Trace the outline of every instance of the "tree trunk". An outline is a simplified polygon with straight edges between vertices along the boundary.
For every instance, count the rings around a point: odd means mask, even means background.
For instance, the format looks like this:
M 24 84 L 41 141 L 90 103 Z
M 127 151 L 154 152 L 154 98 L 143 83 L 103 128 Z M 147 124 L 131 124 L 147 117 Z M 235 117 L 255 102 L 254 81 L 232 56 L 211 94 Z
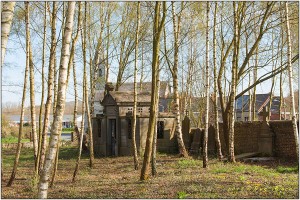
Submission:
M 88 100 L 88 89 L 87 84 L 86 65 L 87 64 L 86 57 L 86 26 L 87 8 L 87 2 L 85 2 L 85 8 L 84 27 L 84 31 L 82 39 L 82 45 L 83 59 L 84 71 L 83 69 L 84 76 L 83 74 L 84 78 L 83 81 L 85 85 L 85 90 L 83 91 L 85 94 L 85 103 L 87 115 L 88 127 L 89 140 L 90 160 L 90 167 L 93 168 L 94 159 L 93 140 L 92 130 L 90 112 Z
M 29 62 L 26 61 L 25 73 L 24 77 L 24 81 L 23 90 L 21 108 L 20 121 L 19 130 L 18 141 L 17 146 L 15 159 L 13 169 L 9 180 L 7 184 L 8 187 L 10 187 L 15 179 L 16 174 L 19 161 L 21 150 L 21 141 L 23 133 L 24 112 L 25 109 L 24 108 L 26 96 L 26 91 L 27 83 L 29 68 Z
M 229 130 L 229 148 L 228 153 L 229 151 L 228 160 L 231 162 L 235 162 L 234 147 L 234 132 L 235 116 L 234 114 L 235 112 L 234 104 L 235 106 L 236 83 L 236 79 L 237 65 L 238 48 L 238 36 L 239 38 L 238 31 L 238 21 L 236 4 L 237 3 L 233 2 L 234 16 L 234 45 L 233 52 L 232 69 L 231 73 L 232 75 L 231 86 L 230 99 L 229 118 L 229 125 L 230 123 Z
M 48 81 L 47 98 L 45 106 L 44 121 L 42 135 L 42 140 L 40 158 L 39 169 L 40 173 L 44 165 L 47 145 L 47 136 L 49 124 L 49 118 L 52 101 L 52 96 L 54 71 L 54 66 L 56 47 L 56 18 L 57 6 L 56 2 L 53 2 L 53 7 L 51 21 L 51 44 L 49 62 L 48 77 Z
M 151 99 L 150 114 L 148 130 L 147 134 L 145 151 L 144 155 L 143 166 L 142 165 L 140 180 L 147 180 L 149 176 L 150 160 L 151 160 L 152 150 L 152 146 L 155 129 L 155 125 L 157 113 L 158 101 L 158 93 L 156 84 L 159 76 L 158 70 L 158 66 L 160 37 L 165 20 L 166 14 L 166 2 L 163 2 L 163 15 L 161 21 L 160 18 L 160 2 L 156 2 L 155 5 L 154 23 L 153 34 L 153 44 L 152 67 L 152 78 Z
M 41 153 L 42 137 L 42 117 L 43 113 L 44 101 L 45 79 L 45 71 L 44 73 L 46 54 L 46 35 L 47 17 L 47 2 L 45 2 L 44 9 L 44 15 L 43 38 L 43 46 L 42 65 L 42 83 L 41 100 L 39 118 L 39 138 L 38 142 L 39 142 L 38 148 L 37 163 L 39 169 L 40 157 Z
M 209 37 L 209 10 L 210 12 L 209 6 L 209 2 L 207 2 L 206 19 L 206 67 L 205 71 L 206 81 L 205 87 L 206 95 L 206 100 L 205 119 L 205 128 L 203 144 L 203 168 L 207 168 L 208 162 L 208 154 L 207 150 L 208 142 L 208 137 L 209 119 L 209 86 L 210 88 L 209 79 Z
M 154 132 L 152 148 L 152 153 L 151 157 L 152 156 L 151 160 L 152 162 L 151 161 L 152 176 L 156 176 L 157 174 L 156 156 L 157 154 L 156 155 L 157 149 L 157 125 L 159 112 L 158 112 L 156 114 L 156 119 Z M 157 82 L 157 88 L 158 96 L 159 98 L 160 85 L 160 81 L 158 77 Z M 158 106 L 158 111 L 159 111 L 159 104 Z
M 214 123 L 215 129 L 215 139 L 217 150 L 217 154 L 220 161 L 223 157 L 222 153 L 221 144 L 219 136 L 219 123 L 218 104 L 218 95 L 217 76 L 217 66 L 216 61 L 217 63 L 216 56 L 216 32 L 217 20 L 216 22 L 218 4 L 219 3 L 215 2 L 214 22 L 213 35 L 213 56 L 214 74 L 214 98 L 215 96 L 214 103 L 214 107 L 215 125 Z
M 80 161 L 82 152 L 83 135 L 84 133 L 84 120 L 82 120 L 81 123 L 80 135 L 79 142 L 79 146 L 78 155 L 75 168 L 73 175 L 72 182 L 75 182 L 76 181 L 76 177 L 79 170 Z M 82 105 L 82 112 L 84 116 L 85 110 L 85 92 L 83 92 L 82 96 L 83 94 L 82 100 L 83 98 Z M 85 86 L 86 88 L 85 82 L 83 82 L 83 91 L 85 91 Z M 78 129 L 79 128 L 75 127 L 74 131 L 78 132 Z M 78 135 L 80 134 L 75 134 Z
M 298 137 L 297 121 L 295 107 L 294 91 L 293 86 L 293 77 L 292 64 L 291 59 L 292 61 L 291 54 L 291 42 L 290 31 L 289 12 L 288 4 L 289 3 L 285 2 L 285 14 L 287 33 L 287 41 L 288 49 L 287 53 L 288 61 L 288 65 L 289 83 L 290 89 L 291 103 L 291 107 L 292 113 L 291 111 L 292 116 L 292 120 L 294 136 L 296 145 L 296 153 L 299 160 L 299 144 Z
M 66 15 L 66 21 L 64 29 L 64 33 L 62 42 L 61 57 L 59 73 L 58 92 L 56 111 L 54 117 L 53 124 L 51 128 L 49 151 L 47 151 L 47 158 L 44 165 L 40 178 L 39 187 L 38 198 L 47 198 L 49 175 L 51 170 L 56 153 L 57 149 L 57 144 L 59 136 L 61 133 L 61 124 L 65 106 L 66 90 L 66 84 L 68 63 L 70 51 L 69 49 L 71 40 L 71 36 L 73 27 L 73 22 L 75 7 L 75 2 L 68 2 L 68 9 Z
M 16 2 L 12 1 L 7 1 L 9 2 L 2 2 L 1 22 L 1 55 L 2 53 L 1 61 L 1 65 L 2 67 L 4 62 L 5 56 L 7 43 L 10 32 L 12 21 L 14 13 L 14 9 Z
M 30 36 L 29 23 L 30 18 L 29 17 L 30 10 L 29 12 L 29 2 L 25 2 L 26 16 L 25 14 L 26 28 L 26 44 L 27 64 L 29 64 L 30 78 L 30 102 L 31 122 L 31 132 L 33 136 L 33 147 L 34 151 L 35 171 L 35 175 L 39 174 L 38 173 L 37 159 L 38 151 L 38 141 L 36 129 L 36 121 L 35 102 L 35 97 L 34 78 L 34 70 L 32 54 Z
M 177 24 L 176 22 L 176 18 L 174 2 L 172 2 L 172 15 L 173 19 L 174 39 L 174 61 L 173 68 L 171 71 L 173 79 L 174 94 L 173 95 L 174 106 L 175 120 L 176 121 L 175 132 L 177 139 L 179 150 L 179 154 L 184 157 L 188 157 L 188 154 L 185 148 L 185 147 L 182 136 L 182 132 L 180 115 L 179 106 L 178 82 L 178 62 L 179 46 L 180 26 L 181 18 L 181 14 L 179 14 L 177 20 Z M 181 2 L 181 8 L 183 8 L 183 2 Z
M 137 112 L 137 78 L 138 52 L 138 44 L 139 32 L 140 14 L 140 2 L 137 2 L 137 20 L 136 29 L 135 48 L 135 54 L 134 73 L 134 102 L 133 113 L 132 132 L 132 143 L 134 162 L 134 169 L 137 170 L 138 170 L 139 166 L 139 162 L 138 157 L 136 142 L 136 130 Z

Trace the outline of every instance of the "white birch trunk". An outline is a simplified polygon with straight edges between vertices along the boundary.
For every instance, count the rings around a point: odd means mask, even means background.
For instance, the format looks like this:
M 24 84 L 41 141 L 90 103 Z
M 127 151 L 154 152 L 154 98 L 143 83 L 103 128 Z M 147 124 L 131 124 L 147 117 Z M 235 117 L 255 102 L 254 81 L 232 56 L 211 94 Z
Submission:
M 1 65 L 2 67 L 4 62 L 5 56 L 7 43 L 10 32 L 12 22 L 14 11 L 14 9 L 16 2 L 12 1 L 5 1 L 7 2 L 2 2 L 1 22 L 1 55 L 2 53 L 1 61 Z
M 47 198 L 48 188 L 48 184 L 50 173 L 56 153 L 57 149 L 58 138 L 61 133 L 61 125 L 65 106 L 66 90 L 67 69 L 68 65 L 70 51 L 69 49 L 70 45 L 73 26 L 73 22 L 75 7 L 75 2 L 68 2 L 68 6 L 67 15 L 64 31 L 63 39 L 62 43 L 63 43 L 61 51 L 61 56 L 59 73 L 58 90 L 58 94 L 56 110 L 54 117 L 53 124 L 51 128 L 49 151 L 47 151 L 47 158 L 44 165 L 40 178 L 39 187 L 38 198 L 43 198 L 41 199 Z
M 296 146 L 296 151 L 298 159 L 299 159 L 299 144 L 298 137 L 297 121 L 295 107 L 294 91 L 293 86 L 293 80 L 292 82 L 293 76 L 292 66 L 291 59 L 292 61 L 291 48 L 291 43 L 290 30 L 289 15 L 289 11 L 288 4 L 289 3 L 285 2 L 286 25 L 287 31 L 287 41 L 288 49 L 287 53 L 288 59 L 288 67 L 289 81 L 291 100 L 291 109 L 293 129 Z

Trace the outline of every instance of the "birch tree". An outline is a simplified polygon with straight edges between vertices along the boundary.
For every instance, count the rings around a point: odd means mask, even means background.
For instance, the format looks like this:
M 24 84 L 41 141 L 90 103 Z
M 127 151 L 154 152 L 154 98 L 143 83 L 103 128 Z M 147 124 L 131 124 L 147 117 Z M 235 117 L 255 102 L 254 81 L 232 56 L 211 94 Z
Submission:
M 163 29 L 166 16 L 166 2 L 163 2 L 163 15 L 161 18 L 160 14 L 161 2 L 155 2 L 154 24 L 153 25 L 153 43 L 152 66 L 152 79 L 151 96 L 151 100 L 150 113 L 148 129 L 146 141 L 146 145 L 144 154 L 143 167 L 142 165 L 140 180 L 147 180 L 149 177 L 150 162 L 152 153 L 152 148 L 153 140 L 155 129 L 156 116 L 158 104 L 159 96 L 158 98 L 157 85 L 157 81 L 159 77 L 158 68 L 159 50 L 160 42 L 160 38 L 162 30 Z
M 221 160 L 223 156 L 222 153 L 221 144 L 219 136 L 219 123 L 218 104 L 218 95 L 217 76 L 217 68 L 216 49 L 216 36 L 217 18 L 217 14 L 218 4 L 219 3 L 215 2 L 214 18 L 213 37 L 213 60 L 214 78 L 214 107 L 215 125 L 214 123 L 215 129 L 215 140 L 217 149 L 217 153 L 219 160 Z
M 49 60 L 48 77 L 47 98 L 45 106 L 44 121 L 42 135 L 42 139 L 40 156 L 39 171 L 41 171 L 43 167 L 45 161 L 45 157 L 47 145 L 47 137 L 49 122 L 49 118 L 52 101 L 53 92 L 54 72 L 56 45 L 56 18 L 57 6 L 56 2 L 52 2 L 52 6 L 51 29 L 51 43 Z
M 172 2 L 172 10 L 174 41 L 174 61 L 172 69 L 169 65 L 169 68 L 173 78 L 173 88 L 174 86 L 173 97 L 174 105 L 175 121 L 176 125 L 175 126 L 175 132 L 177 139 L 179 150 L 180 156 L 187 157 L 188 157 L 188 154 L 185 148 L 185 147 L 182 136 L 181 120 L 180 116 L 179 103 L 178 80 L 178 62 L 179 46 L 180 38 L 181 18 L 181 13 L 176 16 L 174 2 Z M 183 2 L 181 2 L 181 9 L 183 9 Z
M 21 150 L 21 141 L 23 133 L 24 111 L 25 112 L 24 106 L 26 97 L 27 84 L 29 69 L 29 62 L 26 60 L 24 80 L 23 90 L 21 107 L 20 122 L 19 129 L 18 140 L 14 163 L 11 175 L 7 185 L 9 188 L 13 183 L 14 182 L 17 171 L 17 167 L 18 167 Z M 27 55 L 26 53 L 26 57 L 27 59 Z
M 56 111 L 54 117 L 53 123 L 51 129 L 49 151 L 47 151 L 47 158 L 40 176 L 38 198 L 47 198 L 48 188 L 49 174 L 51 170 L 56 153 L 57 149 L 57 144 L 59 136 L 61 133 L 61 126 L 65 105 L 66 91 L 66 87 L 67 71 L 70 51 L 69 49 L 70 45 L 73 26 L 73 21 L 75 9 L 75 2 L 68 2 L 68 7 L 66 15 L 66 23 L 65 23 L 63 39 L 62 44 L 60 65 L 59 72 L 58 91 Z
M 138 42 L 139 32 L 140 14 L 140 2 L 137 2 L 137 23 L 136 28 L 135 47 L 135 52 L 134 71 L 134 101 L 133 114 L 132 133 L 132 143 L 134 162 L 134 169 L 137 170 L 138 170 L 139 166 L 139 162 L 138 157 L 136 142 L 136 133 L 137 109 L 137 74 L 138 56 Z
M 2 2 L 1 21 L 1 55 L 2 53 L 1 62 L 1 67 L 3 66 L 6 50 L 8 39 L 10 32 L 12 21 L 14 12 L 14 8 L 16 3 L 15 1 L 5 1 L 7 2 Z
M 287 39 L 287 43 L 288 47 L 287 52 L 288 62 L 288 66 L 289 84 L 291 100 L 292 119 L 293 129 L 296 146 L 296 153 L 299 160 L 299 144 L 298 137 L 297 121 L 295 107 L 294 91 L 293 86 L 293 74 L 292 67 L 291 42 L 290 30 L 289 11 L 288 2 L 285 2 L 285 17 L 286 21 Z
M 209 71 L 209 13 L 210 9 L 209 6 L 209 2 L 207 2 L 206 15 L 206 60 L 206 66 L 205 70 L 206 82 L 205 89 L 206 95 L 206 99 L 205 118 L 205 127 L 203 145 L 203 168 L 207 168 L 208 162 L 208 151 L 207 153 L 208 137 L 209 119 L 209 97 L 210 99 L 209 90 L 210 85 L 209 74 L 210 76 Z

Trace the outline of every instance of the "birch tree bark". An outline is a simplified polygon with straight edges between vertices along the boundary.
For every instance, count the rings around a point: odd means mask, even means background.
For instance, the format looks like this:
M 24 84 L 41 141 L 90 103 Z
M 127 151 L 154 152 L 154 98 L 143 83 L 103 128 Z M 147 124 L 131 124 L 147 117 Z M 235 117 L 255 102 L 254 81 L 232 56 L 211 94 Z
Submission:
M 217 153 L 219 160 L 221 160 L 223 156 L 222 154 L 220 138 L 219 137 L 219 123 L 218 104 L 218 95 L 217 76 L 217 70 L 216 47 L 216 37 L 217 15 L 218 4 L 219 3 L 215 2 L 214 20 L 213 35 L 213 56 L 214 74 L 214 98 L 215 96 L 214 103 L 214 107 L 215 125 L 214 123 L 215 129 L 215 140 L 217 149 Z
M 288 61 L 288 66 L 289 84 L 290 91 L 291 101 L 292 119 L 293 129 L 296 146 L 296 153 L 299 160 L 299 144 L 298 137 L 297 121 L 295 107 L 294 91 L 293 86 L 293 73 L 292 68 L 291 41 L 290 30 L 289 11 L 288 2 L 285 2 L 285 17 L 286 21 L 287 37 L 287 41 L 288 49 L 287 53 Z
M 72 182 L 75 182 L 76 181 L 76 177 L 79 170 L 80 161 L 82 152 L 83 135 L 84 133 L 84 120 L 82 120 L 81 123 L 80 136 L 79 141 L 79 145 L 78 156 L 76 162 L 75 169 L 73 175 Z M 86 110 L 85 109 L 85 92 L 83 92 L 82 95 L 83 95 L 82 98 L 83 99 L 82 104 L 82 113 L 84 114 Z M 85 82 L 83 82 L 83 91 L 85 91 L 85 86 L 86 88 Z M 76 126 L 74 130 L 78 130 L 78 129 Z
M 44 15 L 43 24 L 44 22 L 43 29 L 43 46 L 42 65 L 42 78 L 41 76 L 42 82 L 42 86 L 41 99 L 39 117 L 39 134 L 38 141 L 39 145 L 38 146 L 37 165 L 39 166 L 40 160 L 42 140 L 42 117 L 43 113 L 44 101 L 45 79 L 45 75 L 44 68 L 45 70 L 46 44 L 46 35 L 47 17 L 47 2 L 44 2 Z
M 1 67 L 2 67 L 4 62 L 6 50 L 8 39 L 10 32 L 12 21 L 14 13 L 14 9 L 16 2 L 14 1 L 5 1 L 7 2 L 2 2 L 1 22 L 1 55 L 2 53 L 1 62 Z
M 85 94 L 86 114 L 87 116 L 88 128 L 90 155 L 90 167 L 93 168 L 94 158 L 93 140 L 92 129 L 90 112 L 88 98 L 88 93 L 86 69 L 87 60 L 86 59 L 86 40 L 87 36 L 86 27 L 87 7 L 87 2 L 85 2 L 85 10 L 84 23 L 82 39 L 82 44 L 83 60 L 83 64 L 84 68 L 83 73 L 84 74 L 83 81 L 85 85 L 85 90 L 83 91 Z M 81 32 L 82 34 L 82 31 Z
M 205 118 L 205 128 L 203 144 L 203 168 L 207 168 L 208 162 L 208 151 L 207 153 L 208 137 L 209 119 L 209 84 L 210 80 L 209 79 L 209 13 L 210 9 L 209 6 L 210 6 L 208 1 L 206 4 L 207 8 L 206 9 L 206 66 L 205 70 L 206 82 L 205 87 L 206 99 Z
M 23 90 L 21 107 L 20 122 L 19 129 L 18 140 L 14 163 L 12 172 L 9 180 L 7 184 L 8 187 L 10 187 L 13 183 L 14 182 L 17 171 L 21 150 L 21 141 L 23 133 L 24 112 L 25 110 L 24 108 L 26 96 L 26 90 L 28 77 L 29 69 L 29 62 L 26 61 L 25 73 L 24 77 L 24 81 Z M 27 55 L 26 56 L 27 58 Z
M 174 38 L 174 61 L 172 70 L 171 68 L 170 68 L 173 79 L 174 94 L 173 95 L 174 106 L 175 120 L 176 121 L 175 132 L 177 139 L 179 150 L 179 154 L 184 157 L 188 157 L 188 154 L 185 148 L 185 147 L 182 136 L 181 120 L 180 115 L 179 104 L 178 83 L 178 61 L 180 33 L 181 19 L 181 14 L 179 14 L 176 18 L 174 2 L 172 2 L 172 16 L 173 20 Z M 183 2 L 181 2 L 181 8 L 183 8 Z M 176 19 L 177 17 L 177 21 L 176 23 Z
M 56 18 L 57 6 L 56 2 L 53 2 L 52 16 L 51 19 L 51 44 L 49 61 L 48 76 L 47 101 L 46 99 L 44 118 L 44 121 L 42 135 L 42 140 L 40 157 L 39 170 L 40 172 L 42 169 L 45 161 L 45 157 L 47 145 L 47 137 L 49 122 L 49 118 L 52 101 L 53 89 L 54 68 L 55 57 L 56 47 Z
M 44 165 L 42 172 L 40 176 L 38 198 L 43 198 L 41 199 L 47 198 L 48 188 L 49 174 L 53 165 L 53 162 L 56 154 L 58 138 L 61 133 L 61 126 L 65 105 L 66 91 L 66 87 L 67 71 L 70 51 L 69 49 L 70 45 L 73 26 L 73 21 L 75 9 L 75 2 L 68 2 L 68 7 L 66 15 L 66 23 L 65 23 L 63 39 L 62 44 L 60 66 L 59 71 L 58 94 L 56 110 L 54 117 L 53 124 L 51 128 L 49 151 L 47 151 L 47 158 Z
M 234 147 L 234 132 L 235 114 L 234 116 L 235 110 L 234 106 L 235 104 L 236 84 L 237 62 L 237 57 L 238 53 L 237 52 L 239 47 L 238 46 L 238 18 L 237 13 L 236 2 L 233 2 L 234 18 L 234 40 L 233 55 L 232 66 L 231 77 L 232 75 L 231 82 L 230 102 L 229 115 L 229 148 L 228 153 L 229 151 L 228 160 L 231 162 L 235 162 Z
M 34 159 L 35 163 L 35 175 L 39 174 L 38 173 L 37 159 L 38 149 L 38 142 L 36 128 L 36 121 L 35 102 L 35 97 L 34 78 L 34 68 L 32 54 L 30 36 L 30 32 L 29 27 L 30 19 L 29 15 L 30 11 L 29 6 L 29 2 L 25 2 L 25 7 L 26 13 L 25 17 L 26 27 L 26 52 L 27 56 L 26 57 L 26 61 L 29 66 L 30 76 L 29 83 L 30 81 L 30 102 L 31 122 L 31 131 L 33 138 Z
M 151 99 L 150 114 L 148 130 L 147 134 L 145 151 L 144 155 L 143 166 L 142 165 L 140 180 L 147 180 L 149 177 L 150 162 L 152 153 L 152 147 L 155 128 L 156 116 L 158 104 L 158 99 L 159 99 L 157 91 L 157 85 L 156 87 L 158 76 L 159 78 L 158 68 L 159 50 L 161 33 L 163 28 L 166 16 L 166 2 L 163 2 L 163 15 L 161 19 L 160 14 L 160 12 L 161 2 L 155 2 L 154 26 L 153 29 L 153 43 L 152 66 L 152 76 Z
M 136 28 L 135 47 L 135 52 L 134 71 L 134 100 L 133 113 L 132 132 L 132 143 L 134 162 L 134 169 L 138 171 L 139 165 L 138 155 L 137 151 L 136 138 L 136 133 L 137 109 L 137 74 L 138 56 L 138 44 L 139 32 L 140 14 L 140 2 L 137 2 L 137 21 Z

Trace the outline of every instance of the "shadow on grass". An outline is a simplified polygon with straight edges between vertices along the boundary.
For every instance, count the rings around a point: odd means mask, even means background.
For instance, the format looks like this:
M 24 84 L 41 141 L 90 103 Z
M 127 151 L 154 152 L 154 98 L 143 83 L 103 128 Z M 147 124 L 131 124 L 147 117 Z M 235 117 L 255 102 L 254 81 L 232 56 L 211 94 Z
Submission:
M 67 160 L 76 159 L 77 159 L 78 155 L 78 149 L 77 147 L 73 147 L 69 146 L 67 147 L 61 147 L 59 153 L 59 159 Z M 87 152 L 83 151 L 81 155 L 81 157 L 82 159 L 89 158 L 89 152 Z

